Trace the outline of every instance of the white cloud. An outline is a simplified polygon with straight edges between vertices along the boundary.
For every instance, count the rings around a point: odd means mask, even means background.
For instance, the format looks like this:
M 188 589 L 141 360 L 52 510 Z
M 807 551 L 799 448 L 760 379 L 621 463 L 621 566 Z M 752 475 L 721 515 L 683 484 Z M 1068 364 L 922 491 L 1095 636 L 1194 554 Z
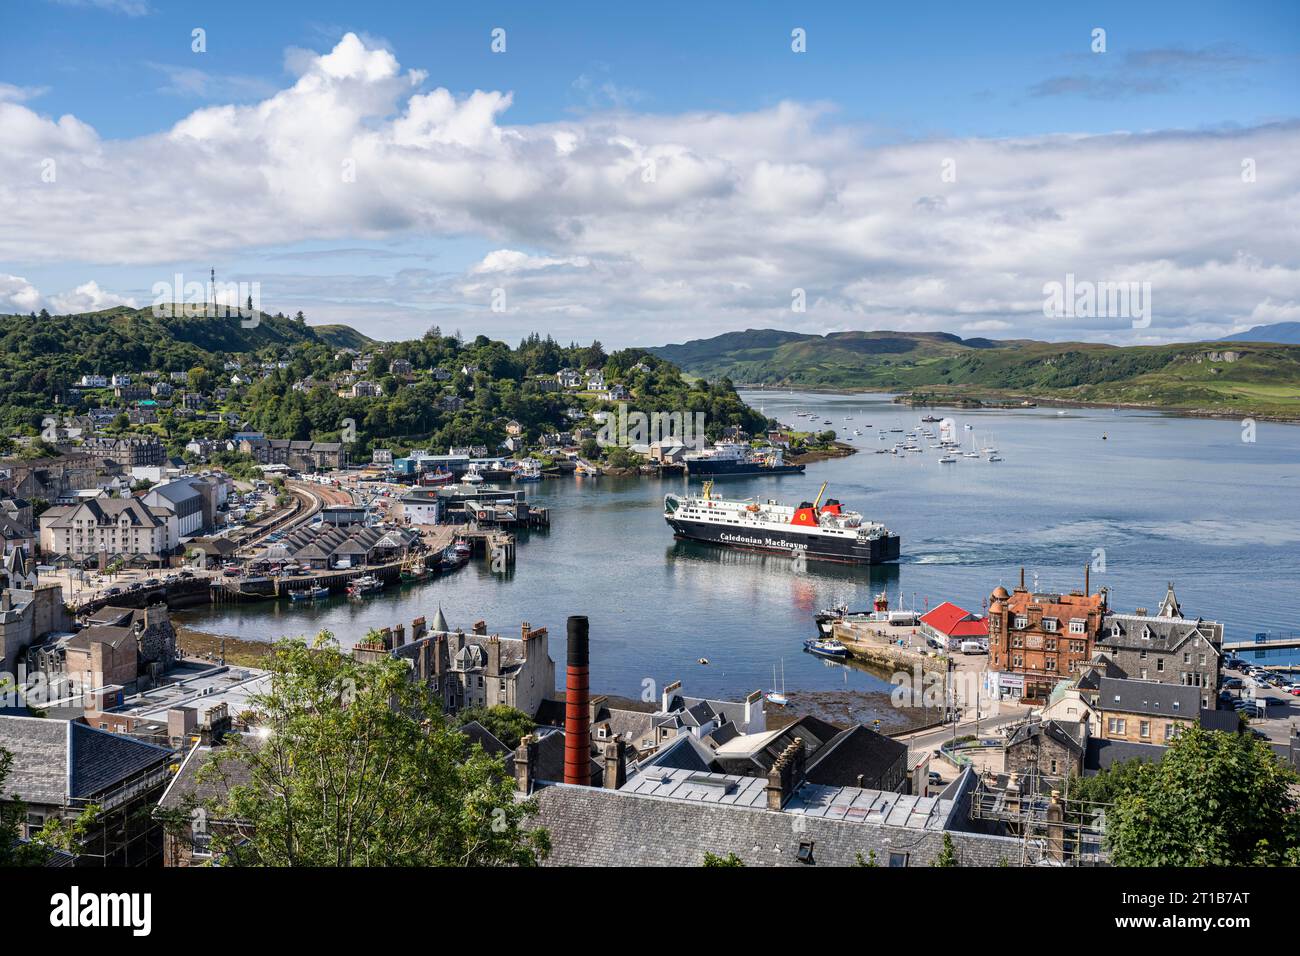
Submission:
M 46 309 L 55 314 L 69 314 L 96 311 L 120 305 L 137 307 L 136 300 L 100 288 L 96 281 L 90 280 L 67 292 L 46 297 L 34 285 L 24 278 L 0 272 L 0 312 L 13 313 L 26 313 Z
M 290 50 L 293 84 L 255 103 L 204 107 L 153 136 L 106 140 L 73 116 L 52 120 L 15 101 L 0 102 L 1 260 L 157 265 L 164 281 L 179 251 L 194 258 L 302 242 L 476 237 L 499 248 L 458 276 L 422 277 L 422 290 L 393 298 L 391 308 L 494 329 L 488 292 L 505 281 L 515 325 L 508 330 L 592 328 L 607 342 L 654 342 L 744 327 L 944 329 L 1041 337 L 1157 341 L 1230 332 L 1268 314 L 1290 315 L 1300 300 L 1300 247 L 1293 230 L 1300 213 L 1300 178 L 1292 158 L 1300 147 L 1300 125 L 1293 123 L 1238 130 L 876 143 L 871 131 L 837 121 L 830 104 L 787 102 L 749 113 L 599 113 L 548 123 L 509 125 L 512 91 L 421 91 L 424 72 L 404 69 L 386 46 L 349 33 L 326 55 Z M 1049 320 L 1042 317 L 1043 285 L 1071 273 L 1081 280 L 1152 282 L 1152 328 L 1134 331 L 1127 319 Z M 320 279 L 311 292 L 335 311 L 353 294 L 354 318 L 393 290 L 383 283 L 367 296 L 362 275 Z M 793 288 L 807 290 L 808 313 L 790 312 Z M 45 157 L 57 160 L 57 182 L 43 182 L 39 166 Z M 1245 158 L 1255 160 L 1257 182 L 1241 181 Z M 263 297 L 276 309 L 273 277 L 266 276 Z M 948 159 L 955 162 L 956 182 L 941 178 Z
M 24 278 L 0 272 L 0 311 L 11 313 L 24 313 L 36 311 L 43 306 L 43 299 L 39 291 Z

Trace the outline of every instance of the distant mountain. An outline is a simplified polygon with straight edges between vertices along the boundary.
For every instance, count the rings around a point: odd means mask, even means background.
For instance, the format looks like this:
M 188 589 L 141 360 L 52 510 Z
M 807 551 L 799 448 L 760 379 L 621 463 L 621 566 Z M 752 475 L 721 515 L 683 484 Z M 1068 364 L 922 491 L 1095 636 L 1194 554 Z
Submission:
M 1236 341 L 1265 342 L 1289 344 L 1300 344 L 1300 322 L 1284 322 L 1274 324 L 1257 326 L 1249 330 L 1220 338 L 1212 341 Z
M 1006 397 L 1155 406 L 1229 414 L 1244 413 L 1300 419 L 1300 346 L 1239 342 L 1230 353 L 1195 343 L 1160 346 L 1122 347 L 1092 343 L 1052 343 L 1029 340 L 964 339 L 952 334 L 885 331 L 832 333 L 824 336 L 769 330 L 749 330 L 647 350 L 678 365 L 688 373 L 712 379 L 727 378 L 737 384 L 924 393 L 938 397 Z

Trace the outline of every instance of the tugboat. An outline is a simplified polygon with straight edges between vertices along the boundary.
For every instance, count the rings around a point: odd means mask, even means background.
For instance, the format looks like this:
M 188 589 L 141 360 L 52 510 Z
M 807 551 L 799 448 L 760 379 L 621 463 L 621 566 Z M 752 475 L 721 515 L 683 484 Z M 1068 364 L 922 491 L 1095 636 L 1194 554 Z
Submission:
M 876 564 L 899 560 L 900 538 L 881 523 L 865 521 L 860 513 L 844 510 L 838 499 L 829 499 L 821 505 L 826 486 L 824 482 L 814 502 L 803 501 L 798 507 L 783 506 L 774 499 L 734 501 L 714 499 L 710 482 L 705 482 L 700 496 L 666 495 L 664 501 L 664 517 L 678 538 L 738 549 L 774 553 L 815 560 L 861 565 Z
M 815 655 L 835 659 L 845 659 L 848 655 L 848 648 L 835 638 L 809 638 L 804 641 L 804 650 Z

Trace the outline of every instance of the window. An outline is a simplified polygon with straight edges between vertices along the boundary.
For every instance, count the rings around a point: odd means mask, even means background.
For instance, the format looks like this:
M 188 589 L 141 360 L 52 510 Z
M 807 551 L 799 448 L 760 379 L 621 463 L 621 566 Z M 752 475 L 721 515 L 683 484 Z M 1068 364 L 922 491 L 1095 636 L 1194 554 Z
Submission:
M 904 852 L 890 852 L 888 866 L 891 867 L 906 867 L 908 864 L 909 854 Z
M 1049 618 L 1044 618 L 1042 622 L 1044 630 L 1048 632 L 1055 632 L 1057 628 L 1057 620 Z
M 1027 617 L 1022 616 L 1017 616 L 1014 621 L 1014 627 L 1018 629 L 1025 629 L 1028 625 Z
M 1156 669 L 1158 673 L 1163 672 L 1164 670 L 1164 658 L 1159 658 L 1156 663 Z
M 1150 722 L 1145 720 L 1140 722 L 1140 726 L 1139 733 L 1142 738 L 1149 738 L 1151 734 L 1151 727 Z
M 1112 734 L 1123 735 L 1126 731 L 1126 723 L 1125 719 L 1119 718 L 1108 718 L 1108 732 Z
M 1056 658 L 1052 657 L 1048 657 L 1045 661 L 1045 670 L 1052 671 L 1056 671 Z
M 1071 619 L 1069 626 L 1069 631 L 1073 634 L 1082 634 L 1086 633 L 1086 621 L 1081 619 Z
M 1057 650 L 1057 643 L 1055 639 L 1047 639 L 1045 642 L 1045 649 L 1049 651 L 1053 651 Z

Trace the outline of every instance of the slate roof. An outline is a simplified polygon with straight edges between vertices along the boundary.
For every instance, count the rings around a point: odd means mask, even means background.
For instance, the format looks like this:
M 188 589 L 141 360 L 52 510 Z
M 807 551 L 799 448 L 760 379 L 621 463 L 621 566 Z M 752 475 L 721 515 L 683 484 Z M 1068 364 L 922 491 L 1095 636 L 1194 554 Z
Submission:
M 1008 740 L 1006 746 L 1010 747 L 1023 743 L 1041 735 L 1046 736 L 1066 747 L 1073 753 L 1082 753 L 1083 749 L 1078 738 L 1077 726 L 1073 728 L 1054 720 L 1041 721 L 1033 720 L 1019 725 L 1012 736 Z
M 1100 771 L 1109 769 L 1114 764 L 1136 759 L 1148 762 L 1160 761 L 1168 748 L 1159 745 L 1135 743 L 1090 737 L 1088 741 L 1084 759 L 1084 774 L 1090 776 Z
M 160 765 L 171 759 L 174 751 L 126 736 L 99 730 L 77 721 L 7 715 L 0 715 L 0 746 L 14 754 L 10 777 L 5 782 L 6 796 L 14 795 L 32 804 L 67 805 L 72 799 L 88 799 L 109 790 L 138 773 Z
M 860 725 L 844 730 L 816 752 L 806 768 L 806 778 L 810 783 L 841 787 L 856 786 L 860 775 L 868 784 L 878 780 L 901 759 L 905 760 L 909 749 L 906 745 L 878 733 L 865 726 Z
M 1197 687 L 1104 677 L 1099 680 L 1097 708 L 1104 713 L 1116 712 L 1165 717 L 1181 717 L 1198 720 L 1200 713 L 1200 696 L 1202 688 Z
M 767 810 L 763 779 L 675 770 L 654 780 L 636 775 L 620 790 L 552 785 L 535 792 L 540 808 L 534 823 L 551 831 L 552 851 L 545 865 L 631 866 L 700 866 L 705 852 L 737 855 L 749 866 L 797 865 L 800 843 L 813 843 L 813 857 L 819 865 L 850 866 L 873 850 L 888 861 L 887 839 L 919 861 L 928 862 L 940 849 L 944 827 L 955 828 L 963 802 L 852 788 L 835 788 L 804 784 L 780 812 Z M 962 834 L 965 839 L 987 840 L 1003 856 L 1011 854 L 1014 841 Z M 973 774 L 963 774 L 966 789 L 973 785 Z
M 1162 651 L 1175 651 L 1190 639 L 1199 636 L 1205 639 L 1217 654 L 1223 638 L 1223 624 L 1218 622 L 1143 615 L 1109 614 L 1104 617 L 1101 631 L 1097 639 L 1098 646 L 1102 647 Z M 1151 636 L 1143 637 L 1144 632 Z
M 247 784 L 251 778 L 251 767 L 239 758 L 222 760 L 218 768 L 200 777 L 202 770 L 213 763 L 216 755 L 237 753 L 232 747 L 256 747 L 260 741 L 253 735 L 243 735 L 236 744 L 231 737 L 226 739 L 232 742 L 215 745 L 195 742 L 159 801 L 159 808 L 174 810 L 196 803 L 205 804 L 218 804 L 224 801 L 231 787 Z

